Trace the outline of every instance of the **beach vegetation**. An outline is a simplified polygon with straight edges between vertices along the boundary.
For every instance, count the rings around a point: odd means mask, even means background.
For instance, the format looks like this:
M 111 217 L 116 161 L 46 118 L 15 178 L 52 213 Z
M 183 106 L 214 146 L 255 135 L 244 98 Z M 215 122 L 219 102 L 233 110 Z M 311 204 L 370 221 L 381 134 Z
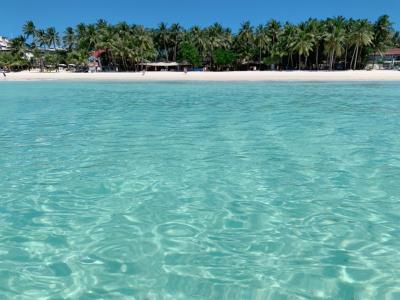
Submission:
M 21 35 L 13 39 L 11 45 L 12 56 L 3 55 L 5 61 L 15 58 L 14 65 L 41 68 L 50 60 L 55 64 L 57 59 L 64 63 L 87 65 L 90 57 L 94 52 L 100 56 L 101 64 L 120 71 L 139 71 L 145 63 L 151 61 L 180 62 L 188 62 L 194 67 L 207 66 L 209 70 L 244 70 L 253 69 L 255 65 L 259 69 L 296 70 L 313 70 L 362 69 L 372 54 L 383 54 L 388 48 L 400 46 L 400 34 L 396 33 L 388 16 L 380 16 L 374 23 L 368 20 L 337 17 L 320 20 L 311 18 L 298 24 L 274 20 L 255 26 L 248 21 L 241 24 L 237 32 L 218 23 L 203 28 L 199 26 L 185 28 L 176 23 L 170 25 L 163 22 L 155 29 L 125 22 L 111 24 L 102 19 L 92 24 L 79 23 L 74 27 L 67 27 L 61 35 L 54 27 L 39 28 L 31 21 L 27 21 L 22 27 Z M 25 53 L 32 53 L 34 57 L 29 58 Z M 50 59 L 49 52 L 57 53 Z

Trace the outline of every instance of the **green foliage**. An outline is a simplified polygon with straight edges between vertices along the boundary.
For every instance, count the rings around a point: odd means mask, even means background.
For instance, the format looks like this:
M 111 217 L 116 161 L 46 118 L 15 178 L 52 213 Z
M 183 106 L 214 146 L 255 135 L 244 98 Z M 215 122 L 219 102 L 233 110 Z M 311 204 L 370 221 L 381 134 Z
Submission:
M 44 62 L 46 66 L 50 66 L 57 67 L 61 62 L 60 56 L 55 53 L 47 53 L 44 57 Z
M 396 47 L 400 47 L 400 33 L 399 31 L 397 32 L 393 35 L 392 44 Z
M 197 26 L 187 29 L 176 23 L 171 25 L 162 22 L 155 30 L 138 25 L 132 25 L 122 22 L 114 25 L 101 20 L 93 24 L 79 24 L 74 27 L 68 27 L 61 38 L 54 27 L 40 29 L 30 20 L 23 26 L 22 35 L 12 41 L 12 51 L 17 65 L 24 66 L 23 59 L 27 51 L 35 53 L 34 65 L 42 67 L 48 61 L 53 63 L 52 58 L 43 57 L 43 53 L 58 46 L 62 40 L 67 55 L 60 60 L 66 60 L 70 63 L 85 64 L 92 51 L 104 50 L 101 58 L 104 63 L 125 71 L 138 70 L 140 63 L 151 60 L 159 60 L 174 61 L 178 58 L 199 67 L 203 62 L 212 69 L 257 62 L 269 65 L 275 64 L 280 69 L 293 69 L 297 67 L 305 69 L 334 68 L 338 61 L 347 68 L 363 68 L 370 54 L 375 52 L 383 53 L 390 47 L 400 46 L 400 37 L 394 31 L 388 16 L 382 16 L 374 23 L 366 20 L 346 19 L 342 17 L 329 18 L 325 20 L 310 19 L 299 24 L 283 23 L 273 20 L 264 25 L 254 26 L 248 22 L 243 23 L 237 33 L 217 23 L 204 28 Z
M 231 66 L 235 63 L 236 57 L 235 53 L 233 51 L 229 50 L 221 49 L 222 48 L 215 50 L 213 57 L 214 64 L 220 67 L 227 67 Z
M 4 53 L 0 53 L 0 67 L 3 69 L 7 69 L 16 71 L 18 70 L 22 70 L 28 68 L 29 64 L 26 60 L 20 57 L 17 53 L 5 52 Z
M 378 18 L 378 19 L 373 26 L 373 37 L 372 41 L 373 47 L 374 52 L 377 52 L 382 54 L 388 47 L 396 45 L 396 42 L 392 39 L 395 35 L 394 31 L 392 27 L 392 24 L 389 19 L 389 16 L 385 15 L 382 16 Z
M 246 22 L 241 25 L 241 27 L 237 35 L 235 38 L 234 43 L 234 49 L 242 63 L 246 63 L 250 61 L 253 57 L 256 52 L 255 51 L 256 48 L 254 43 L 256 40 L 254 33 L 254 30 L 250 23 L 251 22 Z
M 193 67 L 197 67 L 201 65 L 202 61 L 198 50 L 194 45 L 188 42 L 183 42 L 180 47 L 179 56 L 180 59 L 189 62 Z
M 84 66 L 87 64 L 89 55 L 88 51 L 84 50 L 73 50 L 67 54 L 67 56 L 66 60 L 67 64 L 72 64 Z
M 269 57 L 265 57 L 263 61 L 263 64 L 268 65 L 274 65 L 278 64 L 280 60 L 279 57 L 273 56 L 267 56 Z

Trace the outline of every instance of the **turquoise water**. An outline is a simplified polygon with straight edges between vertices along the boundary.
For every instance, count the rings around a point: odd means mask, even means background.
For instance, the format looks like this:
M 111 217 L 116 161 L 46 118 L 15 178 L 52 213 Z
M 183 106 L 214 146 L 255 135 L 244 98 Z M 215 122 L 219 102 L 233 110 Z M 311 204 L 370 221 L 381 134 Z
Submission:
M 335 299 L 400 299 L 400 83 L 71 83 L 0 83 L 0 299 Z

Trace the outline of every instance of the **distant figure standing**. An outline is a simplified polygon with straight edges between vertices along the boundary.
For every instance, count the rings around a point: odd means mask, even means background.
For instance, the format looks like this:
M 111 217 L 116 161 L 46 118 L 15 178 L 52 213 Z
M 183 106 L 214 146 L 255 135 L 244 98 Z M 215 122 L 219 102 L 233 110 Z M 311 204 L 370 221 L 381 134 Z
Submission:
M 187 67 L 184 67 L 184 74 L 187 74 L 188 70 L 187 71 Z
M 142 71 L 142 76 L 144 76 L 146 72 L 146 70 L 144 68 Z

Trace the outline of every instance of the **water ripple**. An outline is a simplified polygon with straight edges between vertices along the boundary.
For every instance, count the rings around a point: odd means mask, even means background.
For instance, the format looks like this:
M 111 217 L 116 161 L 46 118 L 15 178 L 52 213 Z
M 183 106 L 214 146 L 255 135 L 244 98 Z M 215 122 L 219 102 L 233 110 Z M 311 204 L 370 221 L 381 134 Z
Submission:
M 391 300 L 400 298 L 400 221 L 399 199 L 400 191 L 400 144 L 398 136 L 400 129 L 400 89 L 398 83 L 317 83 L 22 83 L 1 83 L 0 129 L 0 299 L 298 299 L 380 299 Z

